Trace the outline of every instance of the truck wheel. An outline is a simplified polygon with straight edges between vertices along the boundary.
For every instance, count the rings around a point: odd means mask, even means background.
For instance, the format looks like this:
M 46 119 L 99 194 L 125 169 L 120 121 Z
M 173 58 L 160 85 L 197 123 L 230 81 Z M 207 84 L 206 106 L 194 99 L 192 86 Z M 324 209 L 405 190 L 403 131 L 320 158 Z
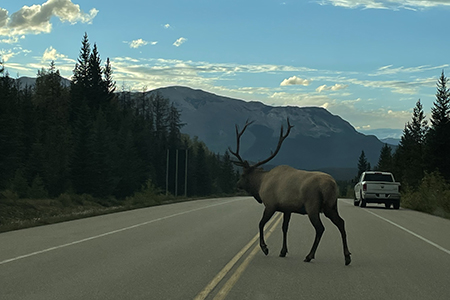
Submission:
M 354 206 L 359 206 L 360 205 L 360 201 L 358 199 L 357 201 L 356 193 L 354 196 Z
M 394 209 L 399 209 L 400 207 L 400 201 L 395 201 L 393 204 Z
M 362 197 L 362 194 L 360 195 L 361 203 L 361 207 L 364 208 L 365 208 L 367 204 L 366 201 L 367 200 Z

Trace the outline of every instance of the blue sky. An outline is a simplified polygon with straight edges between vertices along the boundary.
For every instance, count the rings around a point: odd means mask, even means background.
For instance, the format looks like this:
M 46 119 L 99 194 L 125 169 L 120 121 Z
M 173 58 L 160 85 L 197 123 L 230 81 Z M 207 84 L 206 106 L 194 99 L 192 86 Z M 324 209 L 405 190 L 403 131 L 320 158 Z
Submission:
M 294 1 L 262 0 L 256 1 L 236 0 L 166 0 L 162 1 L 74 0 L 28 0 L 24 1 L 0 0 L 0 53 L 5 67 L 12 76 L 36 76 L 37 70 L 48 65 L 52 59 L 63 76 L 70 77 L 80 50 L 82 37 L 87 31 L 91 44 L 96 43 L 103 61 L 110 57 L 118 87 L 134 90 L 152 89 L 166 86 L 181 85 L 239 99 L 260 101 L 272 106 L 321 106 L 346 120 L 363 133 L 374 133 L 383 138 L 395 133 L 399 136 L 406 122 L 410 120 L 413 107 L 418 99 L 422 101 L 427 117 L 435 99 L 436 82 L 442 71 L 448 73 L 450 61 L 448 30 L 450 11 L 450 0 L 324 0 Z

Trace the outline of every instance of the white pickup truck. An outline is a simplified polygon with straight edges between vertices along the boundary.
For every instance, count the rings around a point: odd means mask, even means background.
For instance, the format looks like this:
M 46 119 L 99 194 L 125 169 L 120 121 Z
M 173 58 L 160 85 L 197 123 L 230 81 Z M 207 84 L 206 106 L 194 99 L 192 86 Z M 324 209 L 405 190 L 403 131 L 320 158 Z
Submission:
M 354 186 L 354 205 L 357 206 L 366 207 L 366 203 L 384 203 L 386 208 L 390 208 L 392 204 L 395 210 L 400 208 L 400 188 L 401 184 L 399 182 L 395 182 L 394 177 L 390 172 L 367 171 L 362 173 L 358 183 Z

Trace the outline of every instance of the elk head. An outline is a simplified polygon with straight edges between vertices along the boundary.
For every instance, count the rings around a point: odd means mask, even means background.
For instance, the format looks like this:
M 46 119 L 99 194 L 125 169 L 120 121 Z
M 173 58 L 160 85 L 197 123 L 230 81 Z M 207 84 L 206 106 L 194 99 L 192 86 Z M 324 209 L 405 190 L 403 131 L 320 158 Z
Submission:
M 258 191 L 260 186 L 261 180 L 260 176 L 265 172 L 259 167 L 273 159 L 278 153 L 284 140 L 287 138 L 293 125 L 291 125 L 288 118 L 287 120 L 288 128 L 285 134 L 284 132 L 283 125 L 281 127 L 279 139 L 278 144 L 276 149 L 267 159 L 260 161 L 253 165 L 252 165 L 247 161 L 242 159 L 239 153 L 240 147 L 240 141 L 241 137 L 249 125 L 253 124 L 253 121 L 250 122 L 247 120 L 242 130 L 240 132 L 237 124 L 236 127 L 236 133 L 237 141 L 236 152 L 232 151 L 230 147 L 229 148 L 230 153 L 234 155 L 237 159 L 237 161 L 233 161 L 234 164 L 243 168 L 243 172 L 240 179 L 237 184 L 237 187 L 245 190 L 251 194 L 260 202 L 261 202 Z

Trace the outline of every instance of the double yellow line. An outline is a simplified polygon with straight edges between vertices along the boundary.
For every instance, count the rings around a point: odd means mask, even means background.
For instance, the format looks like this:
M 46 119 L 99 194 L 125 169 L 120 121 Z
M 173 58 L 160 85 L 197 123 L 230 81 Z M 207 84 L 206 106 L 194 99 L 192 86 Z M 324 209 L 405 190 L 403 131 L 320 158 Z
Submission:
M 203 300 L 207 298 L 216 287 L 222 280 L 230 271 L 234 266 L 237 263 L 259 238 L 259 233 L 253 237 L 251 241 L 238 252 L 212 280 L 193 300 Z M 214 300 L 223 300 L 228 294 L 232 288 L 236 283 L 251 261 L 259 250 L 261 248 L 257 242 L 253 249 L 247 257 L 242 262 L 236 269 L 227 281 L 217 293 L 213 299 Z M 282 213 L 277 213 L 274 218 L 272 218 L 266 225 L 266 229 L 271 228 L 265 233 L 265 237 L 268 238 L 280 222 L 282 218 Z

